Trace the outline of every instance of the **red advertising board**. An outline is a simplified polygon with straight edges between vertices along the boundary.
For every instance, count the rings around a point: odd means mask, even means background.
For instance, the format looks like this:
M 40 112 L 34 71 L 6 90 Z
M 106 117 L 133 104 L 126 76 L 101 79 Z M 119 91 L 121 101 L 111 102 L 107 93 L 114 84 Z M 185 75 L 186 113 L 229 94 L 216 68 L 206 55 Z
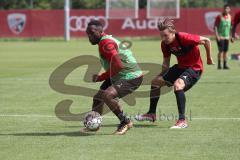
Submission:
M 62 37 L 64 34 L 64 10 L 9 10 L 7 11 L 0 11 L 0 37 Z M 100 9 L 96 10 L 71 10 L 70 25 L 71 32 L 71 36 L 75 37 L 79 37 L 86 36 L 85 31 L 87 23 L 92 19 L 98 19 L 102 21 L 105 29 L 107 33 L 116 35 L 117 36 L 156 36 L 159 34 L 157 30 L 157 19 L 146 19 L 146 9 L 139 10 L 139 19 L 124 18 L 126 19 L 105 19 L 105 9 Z M 216 16 L 221 13 L 221 9 L 193 9 L 180 9 L 180 19 L 176 19 L 176 26 L 178 31 L 182 31 L 192 33 L 203 35 L 214 35 L 212 30 L 214 21 Z M 231 12 L 233 16 L 240 8 L 233 8 Z

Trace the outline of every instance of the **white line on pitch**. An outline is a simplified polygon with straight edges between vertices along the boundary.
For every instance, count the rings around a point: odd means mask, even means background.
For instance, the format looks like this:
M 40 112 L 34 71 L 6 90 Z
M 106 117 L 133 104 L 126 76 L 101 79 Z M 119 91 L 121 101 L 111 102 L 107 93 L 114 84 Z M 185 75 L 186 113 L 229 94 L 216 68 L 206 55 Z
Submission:
M 0 117 L 26 117 L 26 118 L 30 117 L 31 119 L 31 117 L 44 118 L 53 118 L 57 116 L 52 115 L 45 115 L 31 114 L 20 114 L 22 115 L 18 114 L 0 114 Z
M 197 118 L 192 118 L 190 119 L 199 120 L 240 120 L 240 118 L 236 117 L 233 118 L 229 117 L 199 117 Z
M 0 117 L 14 117 L 29 118 L 57 118 L 57 116 L 55 115 L 46 115 L 30 114 L 0 114 Z M 195 120 L 240 120 L 240 118 L 238 117 L 195 117 L 194 119 L 194 117 L 190 119 Z M 106 116 L 108 115 L 104 116 L 104 118 L 111 119 L 117 118 L 114 116 Z M 67 117 L 75 117 L 73 116 L 64 116 Z

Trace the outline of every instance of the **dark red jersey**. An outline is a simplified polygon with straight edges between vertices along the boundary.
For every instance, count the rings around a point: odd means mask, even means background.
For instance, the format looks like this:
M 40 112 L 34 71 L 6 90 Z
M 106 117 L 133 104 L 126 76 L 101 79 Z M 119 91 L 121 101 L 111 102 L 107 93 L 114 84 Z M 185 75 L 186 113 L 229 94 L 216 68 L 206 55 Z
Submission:
M 202 60 L 200 55 L 200 51 L 198 45 L 199 45 L 200 37 L 199 35 L 195 35 L 182 32 L 180 32 L 176 34 L 175 39 L 172 43 L 167 45 L 162 40 L 161 45 L 161 47 L 164 57 L 170 57 L 172 53 L 173 54 L 176 56 L 178 63 L 178 67 L 181 68 L 191 68 L 194 70 L 203 70 L 203 65 Z
M 233 24 L 233 26 L 238 24 L 239 22 L 240 24 L 240 11 L 236 13 L 232 22 Z
M 97 82 L 98 81 L 102 81 L 110 78 L 117 74 L 122 68 L 123 66 L 120 58 L 118 52 L 118 47 L 116 43 L 113 40 L 109 39 L 103 39 L 105 40 L 101 40 L 98 45 L 99 46 L 99 50 L 100 56 L 101 56 L 107 61 L 112 64 L 111 71 L 110 69 L 98 76 Z M 102 36 L 104 36 L 107 34 L 103 33 Z

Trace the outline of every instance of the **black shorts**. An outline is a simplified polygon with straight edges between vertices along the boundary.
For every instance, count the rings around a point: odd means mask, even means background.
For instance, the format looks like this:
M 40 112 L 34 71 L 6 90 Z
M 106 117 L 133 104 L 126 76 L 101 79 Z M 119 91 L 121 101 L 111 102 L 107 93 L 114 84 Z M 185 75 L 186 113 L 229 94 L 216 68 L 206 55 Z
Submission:
M 217 44 L 219 52 L 227 52 L 229 47 L 229 40 L 224 39 L 224 40 L 217 41 Z
M 112 82 L 111 79 L 108 79 L 104 81 L 100 87 L 101 90 L 105 90 L 109 87 L 112 86 L 116 89 L 118 93 L 118 97 L 121 98 L 131 93 L 138 88 L 141 84 L 143 80 L 143 76 L 133 79 L 129 80 L 119 80 L 115 82 Z
M 176 64 L 170 68 L 169 69 L 163 76 L 163 79 L 167 82 L 167 86 L 172 86 L 177 79 L 180 78 L 184 81 L 185 85 L 184 91 L 186 91 L 188 90 L 200 79 L 202 71 L 201 70 L 197 71 L 196 71 L 191 68 L 184 69 L 180 68 L 179 69 L 177 64 Z

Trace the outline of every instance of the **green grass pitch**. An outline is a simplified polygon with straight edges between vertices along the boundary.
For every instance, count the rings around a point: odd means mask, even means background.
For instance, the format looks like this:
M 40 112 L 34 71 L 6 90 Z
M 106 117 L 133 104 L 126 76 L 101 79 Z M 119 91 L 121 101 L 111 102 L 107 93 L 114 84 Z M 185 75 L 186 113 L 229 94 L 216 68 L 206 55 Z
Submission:
M 158 121 L 154 124 L 145 122 L 144 123 L 134 122 L 136 126 L 123 136 L 117 136 L 111 135 L 115 130 L 118 123 L 117 119 L 109 112 L 103 120 L 103 126 L 97 134 L 87 135 L 81 135 L 78 130 L 83 126 L 82 123 L 74 121 L 62 121 L 55 116 L 54 110 L 57 103 L 64 99 L 71 99 L 74 101 L 71 108 L 72 113 L 80 113 L 90 108 L 92 100 L 90 97 L 77 96 L 73 95 L 66 95 L 56 92 L 49 87 L 49 77 L 54 69 L 66 61 L 74 57 L 81 55 L 98 55 L 97 46 L 91 46 L 87 39 L 75 40 L 68 43 L 61 41 L 54 41 L 46 40 L 33 42 L 23 41 L 0 41 L 0 160 L 7 160 L 93 160 L 97 159 L 101 160 L 136 159 L 140 160 L 155 159 L 174 160 L 172 159 L 191 160 L 240 160 L 240 88 L 239 84 L 240 76 L 240 62 L 229 60 L 230 71 L 216 70 L 216 66 L 206 66 L 205 52 L 203 47 L 201 47 L 205 71 L 199 83 L 186 93 L 187 101 L 187 116 L 192 118 L 189 122 L 190 127 L 184 130 L 169 130 L 169 127 L 175 123 L 172 119 L 166 119 Z M 145 62 L 162 63 L 162 58 L 159 40 L 133 40 L 133 44 L 132 49 L 138 62 Z M 177 115 L 177 108 L 174 94 L 171 92 L 162 96 L 158 105 L 158 110 L 160 109 L 162 114 L 169 115 Z M 67 79 L 67 83 L 78 86 L 83 85 L 97 89 L 100 85 L 100 83 L 95 84 L 83 82 L 84 67 L 80 67 L 73 72 Z M 122 102 L 125 111 L 130 115 L 147 112 L 149 100 L 148 98 L 138 98 L 135 106 L 129 106 Z M 230 45 L 230 49 L 229 54 L 239 52 L 240 41 Z M 216 63 L 217 50 L 215 42 L 213 41 L 213 57 Z M 173 55 L 171 65 L 176 61 Z

